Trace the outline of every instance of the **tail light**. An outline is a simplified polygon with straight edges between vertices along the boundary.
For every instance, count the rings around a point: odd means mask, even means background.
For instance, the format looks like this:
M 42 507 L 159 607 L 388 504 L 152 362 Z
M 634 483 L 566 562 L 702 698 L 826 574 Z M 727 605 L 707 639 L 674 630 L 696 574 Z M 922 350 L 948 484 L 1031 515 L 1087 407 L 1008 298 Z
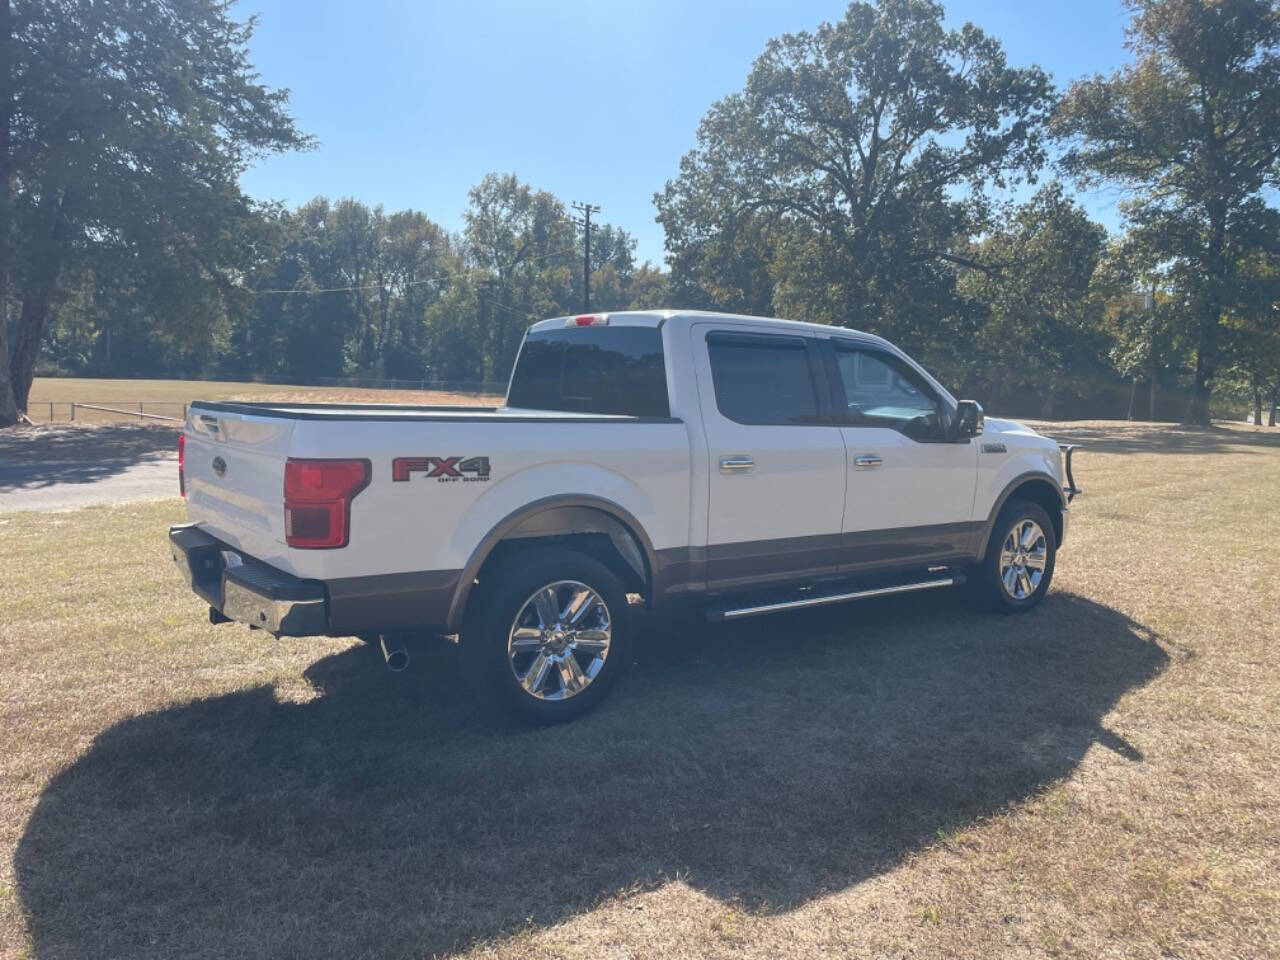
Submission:
M 178 439 L 178 470 L 180 495 L 185 498 L 185 476 L 184 472 L 185 456 L 185 433 L 180 433 Z
M 371 465 L 369 460 L 291 459 L 286 461 L 284 479 L 284 506 L 286 542 L 290 547 L 309 549 L 341 548 L 347 545 L 349 538 L 351 500 L 370 482 Z

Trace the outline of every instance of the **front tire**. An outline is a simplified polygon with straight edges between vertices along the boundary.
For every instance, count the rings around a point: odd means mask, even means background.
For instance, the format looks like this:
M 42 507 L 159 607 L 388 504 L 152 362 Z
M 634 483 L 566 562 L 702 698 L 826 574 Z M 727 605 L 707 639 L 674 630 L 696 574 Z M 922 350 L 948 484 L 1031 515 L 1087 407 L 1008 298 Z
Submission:
M 562 549 L 535 548 L 517 553 L 484 574 L 470 605 L 472 609 L 460 640 L 464 660 L 475 681 L 508 712 L 525 721 L 542 724 L 564 722 L 580 716 L 601 701 L 629 663 L 631 633 L 625 587 L 607 566 L 592 557 Z
M 997 516 L 983 561 L 977 569 L 974 584 L 979 599 L 985 606 L 1002 612 L 1013 613 L 1026 611 L 1037 605 L 1048 591 L 1054 572 L 1057 545 L 1055 529 L 1046 511 L 1034 502 L 1014 498 L 1006 504 Z

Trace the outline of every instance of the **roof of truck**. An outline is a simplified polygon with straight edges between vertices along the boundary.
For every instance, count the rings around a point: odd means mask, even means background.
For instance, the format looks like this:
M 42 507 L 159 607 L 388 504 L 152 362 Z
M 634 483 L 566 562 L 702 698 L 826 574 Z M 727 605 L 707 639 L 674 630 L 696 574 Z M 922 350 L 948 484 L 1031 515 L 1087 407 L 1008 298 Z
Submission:
M 709 311 L 668 309 L 645 311 L 602 311 L 590 314 L 574 315 L 551 318 L 535 323 L 529 328 L 530 332 L 558 328 L 568 325 L 581 318 L 592 317 L 606 318 L 611 325 L 640 326 L 658 326 L 670 320 L 722 320 L 774 328 L 783 327 L 821 334 L 830 334 L 836 331 L 884 344 L 889 343 L 877 335 L 850 328 L 776 318 Z

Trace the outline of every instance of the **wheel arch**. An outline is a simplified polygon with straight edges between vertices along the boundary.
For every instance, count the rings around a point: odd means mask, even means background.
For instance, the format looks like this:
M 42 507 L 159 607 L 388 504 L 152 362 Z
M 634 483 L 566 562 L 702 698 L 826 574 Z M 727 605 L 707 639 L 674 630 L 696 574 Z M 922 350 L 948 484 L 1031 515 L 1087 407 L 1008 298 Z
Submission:
M 985 557 L 990 546 L 995 522 L 1004 506 L 1012 499 L 1021 499 L 1036 503 L 1044 509 L 1049 516 L 1055 532 L 1055 543 L 1060 546 L 1064 536 L 1064 522 L 1063 511 L 1066 507 L 1066 501 L 1057 480 L 1049 474 L 1038 472 L 1030 472 L 1019 475 L 1009 482 L 996 500 L 983 529 L 981 544 L 982 549 L 981 556 Z
M 649 596 L 657 561 L 653 546 L 639 521 L 626 509 L 606 498 L 584 494 L 566 494 L 542 498 L 513 511 L 490 529 L 471 554 L 460 576 L 448 611 L 447 626 L 454 633 L 461 625 L 468 601 L 478 578 L 487 565 L 524 545 L 565 545 L 595 557 L 614 570 L 628 587 Z

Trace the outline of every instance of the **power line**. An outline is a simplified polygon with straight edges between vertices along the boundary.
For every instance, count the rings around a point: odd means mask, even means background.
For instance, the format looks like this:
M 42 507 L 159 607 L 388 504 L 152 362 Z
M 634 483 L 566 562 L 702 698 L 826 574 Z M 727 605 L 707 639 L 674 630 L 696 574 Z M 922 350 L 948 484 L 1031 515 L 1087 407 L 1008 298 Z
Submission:
M 555 251 L 531 257 L 519 259 L 510 265 L 513 268 L 526 264 L 536 262 L 557 256 L 574 254 L 573 250 L 568 249 Z M 577 222 L 576 220 L 571 222 Z
M 477 299 L 506 312 L 521 319 L 530 320 L 539 320 L 543 318 L 535 314 L 522 311 L 508 306 L 500 302 L 484 296 L 477 294 Z
M 368 291 L 382 289 L 380 284 L 369 284 L 313 289 L 304 288 L 247 290 L 253 296 L 266 295 L 317 295 L 341 292 Z M 467 270 L 444 273 L 431 277 L 406 282 L 402 285 L 406 287 L 435 283 L 464 275 Z M 570 255 L 575 252 L 571 249 L 564 249 L 550 252 L 519 261 L 520 264 L 537 262 L 557 256 Z
M 316 295 L 341 292 L 367 291 L 378 290 L 382 286 L 378 284 L 324 288 L 259 289 L 246 291 L 255 296 L 272 294 L 285 295 Z M 414 286 L 439 282 L 457 274 L 441 276 L 406 282 L 403 286 Z

